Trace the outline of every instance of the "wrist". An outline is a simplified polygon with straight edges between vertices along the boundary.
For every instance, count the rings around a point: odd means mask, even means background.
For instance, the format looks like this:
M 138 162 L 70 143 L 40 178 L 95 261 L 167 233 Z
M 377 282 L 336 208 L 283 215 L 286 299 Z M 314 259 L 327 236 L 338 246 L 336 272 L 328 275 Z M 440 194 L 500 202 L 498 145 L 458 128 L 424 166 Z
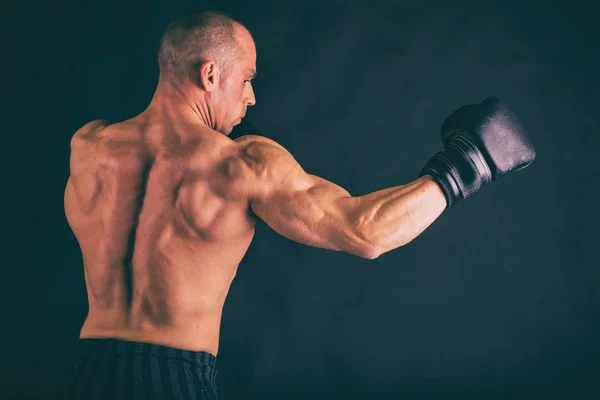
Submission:
M 434 158 L 427 163 L 427 164 L 420 173 L 419 176 L 426 179 L 436 186 L 440 193 L 445 199 L 447 208 L 453 205 L 460 200 L 459 194 L 460 192 L 456 184 L 456 181 L 447 173 L 448 169 L 441 165 L 439 161 Z

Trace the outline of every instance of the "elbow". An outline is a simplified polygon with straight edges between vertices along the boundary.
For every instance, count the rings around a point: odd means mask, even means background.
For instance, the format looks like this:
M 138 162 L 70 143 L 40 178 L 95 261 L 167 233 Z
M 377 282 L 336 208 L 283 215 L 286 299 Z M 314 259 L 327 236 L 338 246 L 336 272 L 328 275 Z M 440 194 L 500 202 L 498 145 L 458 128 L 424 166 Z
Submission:
M 384 253 L 378 249 L 379 248 L 373 246 L 369 246 L 364 249 L 363 250 L 359 256 L 364 259 L 373 260 L 379 257 L 379 256 Z
M 359 214 L 350 221 L 351 229 L 346 230 L 352 233 L 346 236 L 346 242 L 353 251 L 353 254 L 357 255 L 365 259 L 373 260 L 385 253 L 391 250 L 402 246 L 408 243 L 408 237 L 406 229 L 396 229 L 393 230 L 374 222 L 372 218 L 365 217 L 364 214 Z M 408 227 L 404 224 L 399 224 L 401 228 Z
M 359 256 L 366 259 L 373 260 L 385 253 L 389 251 L 406 245 L 410 240 L 404 235 L 395 235 L 392 237 L 385 237 L 381 235 L 374 234 L 374 232 L 365 236 L 364 231 L 362 235 L 357 235 L 355 244 L 355 248 L 360 249 Z
M 383 253 L 380 248 L 380 247 L 367 240 L 359 236 L 354 235 L 350 235 L 345 238 L 341 244 L 338 249 L 346 253 L 366 259 L 373 260 L 379 257 Z
M 382 247 L 377 244 L 373 241 L 369 241 L 362 239 L 363 240 L 358 239 L 355 243 L 354 249 L 359 251 L 355 251 L 355 254 L 362 258 L 366 259 L 373 260 L 377 258 L 384 253 Z
M 346 253 L 366 259 L 373 260 L 379 257 L 383 252 L 379 247 L 372 244 L 363 240 L 355 240 L 358 238 L 354 238 L 354 240 L 346 241 L 337 249 Z

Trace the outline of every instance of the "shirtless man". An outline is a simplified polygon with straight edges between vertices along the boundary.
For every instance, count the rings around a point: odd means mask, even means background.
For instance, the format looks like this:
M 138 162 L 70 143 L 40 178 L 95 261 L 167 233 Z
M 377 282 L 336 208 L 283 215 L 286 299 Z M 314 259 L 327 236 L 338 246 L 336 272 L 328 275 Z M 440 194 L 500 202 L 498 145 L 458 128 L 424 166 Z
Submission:
M 81 341 L 65 399 L 217 399 L 216 365 L 222 309 L 232 280 L 252 238 L 259 218 L 283 236 L 303 244 L 345 252 L 370 260 L 411 241 L 430 225 L 449 206 L 473 193 L 486 183 L 530 164 L 536 155 L 527 136 L 508 109 L 494 98 L 458 109 L 442 125 L 443 149 L 429 160 L 416 181 L 356 197 L 335 184 L 305 172 L 288 151 L 268 138 L 249 134 L 233 141 L 227 136 L 256 102 L 251 81 L 256 72 L 256 49 L 247 29 L 220 12 L 187 12 L 169 25 L 163 36 L 159 53 L 160 75 L 156 92 L 146 111 L 125 122 L 93 121 L 82 127 L 71 139 L 71 174 L 64 195 L 66 216 L 82 250 L 89 311 L 80 333 Z

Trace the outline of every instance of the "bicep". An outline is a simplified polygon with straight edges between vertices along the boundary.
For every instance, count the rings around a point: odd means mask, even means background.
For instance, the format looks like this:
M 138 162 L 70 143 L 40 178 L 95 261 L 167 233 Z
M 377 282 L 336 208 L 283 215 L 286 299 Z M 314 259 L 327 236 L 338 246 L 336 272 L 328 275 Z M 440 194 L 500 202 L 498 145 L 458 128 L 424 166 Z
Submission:
M 353 197 L 343 188 L 322 178 L 306 173 L 291 155 L 284 149 L 270 148 L 259 150 L 260 155 L 256 158 L 257 162 L 255 180 L 256 190 L 250 201 L 251 210 L 275 231 L 287 238 L 306 245 L 338 251 L 343 251 L 363 256 L 367 244 L 359 237 L 354 220 L 358 198 Z

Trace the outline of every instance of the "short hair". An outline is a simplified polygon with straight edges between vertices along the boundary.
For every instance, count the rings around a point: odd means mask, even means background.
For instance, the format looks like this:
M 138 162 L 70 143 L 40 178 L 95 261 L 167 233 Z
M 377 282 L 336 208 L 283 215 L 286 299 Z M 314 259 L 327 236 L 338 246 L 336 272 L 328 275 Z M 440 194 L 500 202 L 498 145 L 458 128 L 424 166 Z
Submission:
M 187 81 L 204 61 L 211 60 L 216 62 L 227 76 L 230 72 L 234 61 L 240 57 L 240 50 L 235 37 L 234 24 L 239 23 L 225 13 L 216 9 L 194 8 L 184 12 L 169 24 L 162 36 L 158 56 L 161 79 L 174 80 L 180 82 Z

